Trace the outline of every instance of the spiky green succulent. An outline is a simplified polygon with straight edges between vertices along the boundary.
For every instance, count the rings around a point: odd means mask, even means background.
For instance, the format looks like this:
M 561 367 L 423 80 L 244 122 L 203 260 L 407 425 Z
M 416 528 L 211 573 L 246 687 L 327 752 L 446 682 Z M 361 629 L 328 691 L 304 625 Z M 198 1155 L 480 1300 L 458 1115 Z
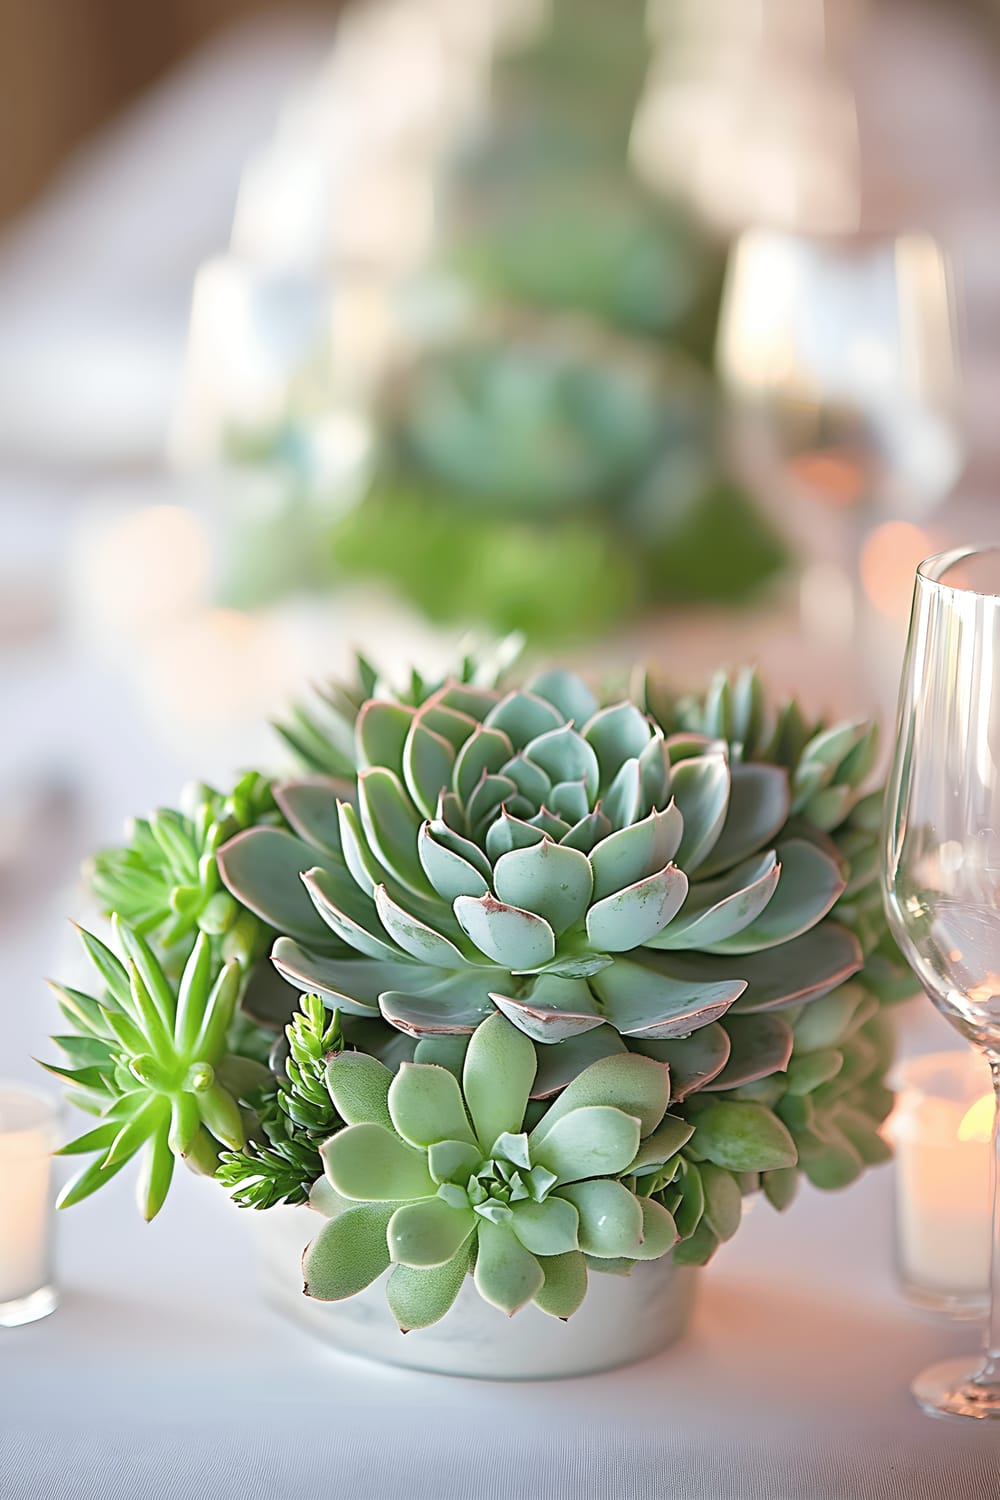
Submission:
M 240 905 L 220 882 L 216 861 L 217 849 L 238 831 L 256 824 L 280 824 L 281 818 L 271 793 L 270 781 L 255 772 L 245 773 L 226 794 L 200 782 L 186 789 L 180 810 L 162 808 L 129 824 L 127 845 L 105 849 L 94 855 L 86 870 L 92 889 L 106 912 L 115 912 L 135 933 L 153 939 L 162 954 L 179 947 L 183 957 L 199 931 L 218 939 L 222 958 L 238 957 L 245 966 L 258 957 L 270 938 L 259 919 Z
M 249 1059 L 230 1055 L 227 1048 L 241 981 L 241 965 L 233 958 L 214 974 L 210 939 L 202 932 L 196 940 L 178 983 L 169 979 L 145 939 L 116 918 L 115 932 L 124 954 L 124 964 L 99 938 L 82 931 L 84 946 L 106 986 L 100 997 L 53 984 L 60 1007 L 77 1033 L 53 1038 L 71 1065 L 44 1065 L 70 1087 L 74 1102 L 101 1122 L 61 1150 L 63 1155 L 97 1154 L 69 1183 L 59 1198 L 61 1208 L 80 1201 L 113 1177 L 140 1149 L 145 1157 L 138 1191 L 141 1210 L 148 1220 L 159 1211 L 169 1188 L 176 1157 L 199 1171 L 214 1173 L 220 1144 L 236 1150 L 245 1144 L 245 1125 L 238 1101 L 268 1078 L 267 1070 Z
M 524 1119 L 538 1061 L 530 1041 L 498 1013 L 477 1028 L 466 1053 L 460 1082 L 445 1066 L 407 1063 L 394 1075 L 364 1054 L 341 1053 L 326 1070 L 330 1093 L 348 1125 L 322 1148 L 327 1177 L 339 1203 L 306 1252 L 303 1265 L 307 1294 L 327 1300 L 351 1296 L 394 1265 L 386 1290 L 390 1307 L 404 1330 L 432 1324 L 448 1310 L 470 1269 L 481 1297 L 510 1315 L 530 1301 L 562 1319 L 575 1311 L 587 1290 L 587 1261 L 655 1259 L 670 1250 L 677 1238 L 672 1218 L 664 1207 L 617 1180 L 626 1173 L 635 1181 L 663 1168 L 691 1133 L 683 1121 L 667 1116 L 667 1073 L 652 1061 L 634 1056 L 607 1058 L 584 1070 L 529 1130 Z
M 385 699 L 365 703 L 356 722 L 357 779 L 353 787 L 313 780 L 278 786 L 275 795 L 295 833 L 255 828 L 235 837 L 219 854 L 223 879 L 237 898 L 282 933 L 272 953 L 275 966 L 299 989 L 321 992 L 344 1013 L 380 1017 L 409 1034 L 468 1033 L 496 1007 L 539 1043 L 566 1043 L 600 1028 L 599 1051 L 690 1034 L 728 1012 L 766 1009 L 831 987 L 861 967 L 860 946 L 845 928 L 822 920 L 845 888 L 837 852 L 796 831 L 784 833 L 791 793 L 785 767 L 732 757 L 723 741 L 685 733 L 668 737 L 654 720 L 628 700 L 601 709 L 585 684 L 568 674 L 548 671 L 511 693 L 450 683 L 415 708 Z

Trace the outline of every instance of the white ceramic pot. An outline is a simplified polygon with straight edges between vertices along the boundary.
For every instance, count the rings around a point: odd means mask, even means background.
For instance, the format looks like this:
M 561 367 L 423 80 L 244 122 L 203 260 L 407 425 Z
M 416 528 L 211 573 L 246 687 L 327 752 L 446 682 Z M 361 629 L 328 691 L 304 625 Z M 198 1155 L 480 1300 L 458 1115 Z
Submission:
M 401 1334 L 385 1301 L 384 1277 L 356 1296 L 343 1302 L 321 1302 L 303 1296 L 300 1266 L 302 1252 L 322 1222 L 312 1210 L 281 1208 L 244 1214 L 254 1229 L 263 1291 L 272 1304 L 337 1350 L 389 1364 L 452 1375 L 509 1380 L 562 1378 L 612 1369 L 657 1353 L 683 1335 L 690 1317 L 697 1278 L 693 1269 L 674 1267 L 671 1258 L 637 1264 L 629 1276 L 592 1273 L 584 1303 L 567 1322 L 552 1318 L 530 1304 L 510 1319 L 481 1299 L 469 1277 L 449 1313 L 433 1327 Z

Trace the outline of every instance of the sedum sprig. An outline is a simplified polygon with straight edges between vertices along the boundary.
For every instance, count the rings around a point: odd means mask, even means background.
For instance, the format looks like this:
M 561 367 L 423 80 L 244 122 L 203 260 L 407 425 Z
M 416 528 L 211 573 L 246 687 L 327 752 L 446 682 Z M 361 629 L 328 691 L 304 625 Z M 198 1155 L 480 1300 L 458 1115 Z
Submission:
M 338 1013 L 330 1016 L 318 995 L 302 996 L 301 1009 L 285 1029 L 289 1050 L 284 1077 L 260 1090 L 253 1100 L 267 1144 L 257 1141 L 248 1142 L 244 1149 L 222 1153 L 217 1175 L 240 1207 L 264 1209 L 283 1203 L 294 1205 L 308 1202 L 310 1187 L 323 1171 L 319 1148 L 342 1124 L 326 1085 L 326 1067 L 330 1058 L 344 1048 Z
M 200 932 L 178 982 L 169 979 L 146 939 L 116 917 L 112 926 L 124 955 L 124 963 L 99 938 L 81 929 L 83 943 L 106 988 L 100 997 L 52 984 L 61 1008 L 78 1033 L 52 1038 L 67 1056 L 69 1066 L 42 1064 L 71 1088 L 75 1103 L 100 1119 L 96 1127 L 60 1149 L 63 1155 L 97 1154 L 67 1185 L 59 1197 L 59 1208 L 76 1204 L 102 1186 L 141 1150 L 144 1159 L 139 1186 L 139 1205 L 147 1221 L 157 1215 L 168 1193 L 177 1157 L 199 1172 L 214 1172 L 219 1144 L 238 1150 L 246 1141 L 239 1100 L 267 1076 L 258 1063 L 227 1055 L 227 1038 L 239 994 L 242 970 L 235 958 L 220 966 L 213 961 L 211 939 Z

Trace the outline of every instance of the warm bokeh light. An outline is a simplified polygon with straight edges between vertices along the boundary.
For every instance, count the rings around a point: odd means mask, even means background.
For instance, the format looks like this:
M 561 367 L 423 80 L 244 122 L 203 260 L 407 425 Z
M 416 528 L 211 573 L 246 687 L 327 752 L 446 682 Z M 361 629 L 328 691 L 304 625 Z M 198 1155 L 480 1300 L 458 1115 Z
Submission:
M 203 523 L 192 511 L 175 504 L 155 504 L 126 509 L 121 504 L 96 504 L 80 525 L 71 580 L 75 613 L 82 628 L 91 636 L 122 649 L 137 649 L 139 638 L 191 613 L 209 595 L 212 567 L 210 540 Z
M 960 1123 L 958 1130 L 958 1140 L 963 1141 L 972 1140 L 986 1142 L 991 1141 L 996 1105 L 995 1097 L 991 1095 L 985 1095 L 968 1108 Z
M 891 620 L 905 622 L 909 612 L 915 569 L 922 560 L 935 551 L 935 541 L 931 535 L 914 525 L 904 521 L 890 521 L 876 527 L 863 544 L 860 559 L 860 569 L 863 587 L 868 598 L 878 611 Z

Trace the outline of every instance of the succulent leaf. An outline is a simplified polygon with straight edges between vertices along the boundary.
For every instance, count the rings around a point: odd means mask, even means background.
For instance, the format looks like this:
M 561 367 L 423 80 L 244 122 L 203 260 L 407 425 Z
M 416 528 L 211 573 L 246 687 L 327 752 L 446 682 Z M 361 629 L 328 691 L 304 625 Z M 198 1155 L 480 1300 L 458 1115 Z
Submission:
M 612 832 L 589 851 L 590 864 L 593 871 L 593 896 L 595 902 L 624 889 L 668 866 L 678 849 L 683 831 L 682 815 L 672 800 L 664 810 L 653 809 L 642 821 Z
M 388 1105 L 388 1095 L 393 1076 L 387 1067 L 376 1059 L 360 1052 L 342 1051 L 331 1058 L 325 1067 L 325 1083 L 338 1113 L 347 1125 L 366 1123 L 378 1124 L 388 1129 L 392 1126 Z
M 530 911 L 507 904 L 488 895 L 481 898 L 459 897 L 454 904 L 455 914 L 463 930 L 481 952 L 496 964 L 514 972 L 530 971 L 550 962 L 555 955 L 555 933 L 546 920 Z
M 540 1143 L 556 1123 L 570 1113 L 583 1107 L 596 1105 L 612 1107 L 638 1119 L 642 1136 L 647 1136 L 658 1127 L 667 1108 L 669 1092 L 667 1069 L 650 1059 L 624 1053 L 597 1060 L 572 1080 L 548 1109 L 543 1123 L 536 1128 L 532 1140 Z
M 418 1269 L 405 1265 L 397 1265 L 389 1277 L 386 1290 L 388 1304 L 402 1331 L 426 1327 L 440 1320 L 451 1309 L 468 1271 L 468 1247 L 463 1244 L 450 1261 L 432 1268 Z
M 324 1223 L 305 1251 L 302 1268 L 306 1295 L 322 1301 L 342 1300 L 354 1295 L 377 1279 L 389 1266 L 387 1227 L 398 1205 L 390 1201 L 383 1203 L 366 1203 L 353 1206 Z
M 545 1281 L 534 1297 L 537 1307 L 551 1316 L 566 1320 L 579 1308 L 586 1294 L 588 1282 L 586 1259 L 580 1251 L 571 1251 L 561 1255 L 544 1257 L 540 1262 Z
M 746 858 L 771 842 L 786 821 L 789 811 L 789 792 L 787 775 L 783 768 L 757 763 L 735 763 L 730 768 L 731 785 L 725 822 L 706 859 L 700 862 L 699 874 L 707 878 Z
M 616 1257 L 636 1258 L 641 1248 L 643 1215 L 639 1200 L 621 1184 L 609 1179 L 571 1183 L 558 1189 L 559 1197 L 573 1205 L 579 1216 L 579 1248 L 587 1253 L 601 1258 Z
M 412 1145 L 427 1147 L 442 1141 L 462 1141 L 474 1146 L 475 1138 L 466 1114 L 461 1089 L 453 1074 L 440 1066 L 422 1063 L 403 1063 L 388 1089 L 387 1101 L 392 1123 L 398 1134 Z
M 575 1109 L 556 1120 L 537 1142 L 533 1133 L 531 1142 L 533 1158 L 555 1175 L 558 1183 L 572 1183 L 590 1177 L 613 1176 L 623 1172 L 636 1154 L 640 1138 L 640 1121 L 635 1117 L 611 1106 L 595 1105 Z
M 729 803 L 731 773 L 727 758 L 722 748 L 713 746 L 698 757 L 682 761 L 672 769 L 670 784 L 671 794 L 683 820 L 683 835 L 675 857 L 681 869 L 696 868 L 702 864 L 718 840 L 726 819 Z
M 752 953 L 786 943 L 810 929 L 828 913 L 843 891 L 845 883 L 837 863 L 812 842 L 799 839 L 788 839 L 777 846 L 780 875 L 776 890 L 758 917 L 735 934 L 699 945 L 712 953 Z
M 705 1157 L 714 1164 L 737 1172 L 774 1170 L 795 1165 L 797 1158 L 795 1145 L 787 1129 L 774 1113 L 761 1105 L 750 1101 L 721 1101 L 711 1103 L 697 1114 L 694 1142 Z
M 350 795 L 351 784 L 341 779 L 316 776 L 277 784 L 272 788 L 275 801 L 296 836 L 330 856 L 338 856 L 343 853 L 337 799 Z
M 535 1051 L 529 1040 L 497 1012 L 477 1027 L 466 1054 L 462 1082 L 463 1092 L 480 1145 L 487 1152 L 501 1134 L 520 1130 L 537 1067 Z
M 544 1285 L 544 1274 L 538 1259 L 523 1246 L 508 1224 L 494 1224 L 484 1220 L 479 1227 L 478 1251 L 474 1276 L 477 1289 L 484 1300 L 511 1316 L 534 1298 Z
M 565 1254 L 578 1249 L 578 1214 L 575 1206 L 565 1198 L 552 1195 L 540 1203 L 529 1200 L 517 1202 L 512 1208 L 511 1227 L 522 1245 L 533 1254 L 541 1258 Z
M 417 970 L 405 976 L 409 989 L 384 991 L 379 1000 L 381 1014 L 392 1026 L 413 1036 L 449 1036 L 470 1034 L 492 1008 L 490 993 L 496 978 L 496 970 L 449 972 L 438 970 Z
M 474 1231 L 476 1220 L 471 1207 L 452 1206 L 439 1196 L 401 1204 L 390 1220 L 387 1231 L 389 1255 L 395 1263 L 416 1268 L 430 1268 L 447 1264 L 455 1257 Z
M 497 860 L 493 873 L 494 888 L 499 899 L 514 907 L 525 908 L 547 921 L 557 937 L 583 918 L 590 901 L 594 878 L 590 862 L 584 853 L 555 843 L 548 837 L 528 848 L 511 850 Z
M 402 1141 L 393 1131 L 378 1123 L 360 1123 L 348 1127 L 331 1138 L 321 1150 L 327 1176 L 337 1192 L 345 1198 L 358 1201 L 406 1201 L 433 1195 L 436 1189 L 427 1169 L 425 1155 Z
M 713 880 L 700 881 L 690 887 L 682 908 L 664 930 L 649 940 L 648 946 L 661 950 L 682 949 L 705 949 L 741 932 L 758 918 L 773 897 L 781 872 L 775 852 L 770 851 L 737 864 L 723 876 Z
M 732 1089 L 785 1072 L 792 1054 L 794 1038 L 790 1025 L 779 1016 L 767 1011 L 743 1016 L 728 1015 L 722 1023 L 730 1039 L 730 1051 L 725 1065 L 717 1075 L 703 1085 L 706 1092 Z
M 642 1238 L 635 1258 L 642 1260 L 656 1259 L 665 1254 L 678 1243 L 678 1230 L 673 1217 L 661 1203 L 649 1198 L 639 1198 L 642 1214 Z
M 593 977 L 590 982 L 601 1002 L 605 1017 L 624 1035 L 653 1039 L 685 1036 L 725 1014 L 746 989 L 746 979 L 721 977 L 707 982 L 679 977 L 676 972 L 680 955 L 670 955 L 670 971 L 656 962 L 657 956 L 649 953 L 642 962 L 622 959 Z M 691 965 L 694 974 L 704 973 L 702 965 Z
M 270 926 L 282 933 L 306 943 L 321 943 L 330 936 L 302 888 L 300 876 L 314 868 L 331 869 L 336 867 L 314 847 L 294 835 L 277 828 L 252 828 L 231 838 L 218 853 L 219 870 L 227 887 L 237 899 Z

